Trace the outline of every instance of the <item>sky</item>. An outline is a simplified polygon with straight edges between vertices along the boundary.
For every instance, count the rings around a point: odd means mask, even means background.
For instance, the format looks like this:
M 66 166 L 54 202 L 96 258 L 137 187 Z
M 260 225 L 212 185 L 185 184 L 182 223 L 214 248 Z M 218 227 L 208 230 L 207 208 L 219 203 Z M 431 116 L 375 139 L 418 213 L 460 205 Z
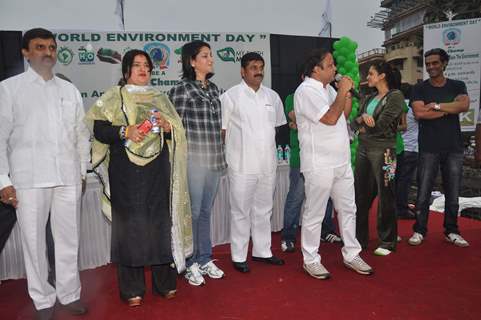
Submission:
M 126 30 L 133 31 L 192 32 L 262 32 L 293 35 L 317 36 L 321 28 L 321 17 L 326 0 L 241 0 L 205 0 L 201 1 L 187 0 L 125 0 L 125 11 Z M 33 27 L 41 26 L 52 29 L 77 30 L 105 30 L 112 31 L 119 30 L 119 19 L 115 14 L 116 0 L 89 0 L 75 1 L 53 0 L 20 0 L 12 1 L 0 0 L 0 30 L 26 30 Z M 383 32 L 377 29 L 370 28 L 365 25 L 375 13 L 381 10 L 380 5 L 381 0 L 331 0 L 333 16 L 333 37 L 347 36 L 359 43 L 358 53 L 382 46 Z
M 358 54 L 374 48 L 380 48 L 384 40 L 384 32 L 379 29 L 370 28 L 366 26 L 367 23 L 374 14 L 381 10 L 380 5 L 381 0 L 331 0 L 333 7 L 333 36 L 339 37 L 342 36 L 347 36 L 358 42 Z

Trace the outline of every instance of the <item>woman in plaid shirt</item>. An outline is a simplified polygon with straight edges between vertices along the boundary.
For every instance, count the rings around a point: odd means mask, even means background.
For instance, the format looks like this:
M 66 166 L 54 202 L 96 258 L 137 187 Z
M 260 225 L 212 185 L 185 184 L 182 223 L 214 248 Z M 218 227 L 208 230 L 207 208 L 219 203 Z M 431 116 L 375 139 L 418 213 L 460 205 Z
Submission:
M 215 265 L 211 257 L 212 253 L 210 230 L 211 211 L 222 173 L 227 166 L 225 161 L 224 148 L 221 137 L 221 106 L 219 98 L 220 93 L 216 85 L 209 80 L 213 75 L 213 58 L 209 44 L 202 41 L 194 41 L 183 45 L 182 50 L 182 80 L 170 90 L 169 96 L 182 120 L 186 133 L 188 144 L 188 181 L 191 200 L 194 252 L 192 257 L 187 260 L 187 269 L 185 276 L 189 284 L 197 286 L 205 283 L 204 275 L 217 279 L 224 277 L 224 272 Z

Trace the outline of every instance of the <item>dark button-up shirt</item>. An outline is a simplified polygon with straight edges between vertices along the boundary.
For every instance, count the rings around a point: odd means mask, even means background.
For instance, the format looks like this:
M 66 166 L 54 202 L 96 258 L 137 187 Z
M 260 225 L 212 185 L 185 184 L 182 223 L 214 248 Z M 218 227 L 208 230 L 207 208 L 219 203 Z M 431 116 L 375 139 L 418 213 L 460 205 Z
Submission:
M 199 81 L 183 80 L 170 90 L 168 94 L 178 113 L 182 120 L 186 133 L 188 144 L 188 156 L 189 160 L 203 167 L 213 170 L 222 170 L 227 167 L 225 159 L 224 148 L 221 136 L 221 104 L 219 98 L 220 93 L 218 87 L 210 81 L 204 89 Z

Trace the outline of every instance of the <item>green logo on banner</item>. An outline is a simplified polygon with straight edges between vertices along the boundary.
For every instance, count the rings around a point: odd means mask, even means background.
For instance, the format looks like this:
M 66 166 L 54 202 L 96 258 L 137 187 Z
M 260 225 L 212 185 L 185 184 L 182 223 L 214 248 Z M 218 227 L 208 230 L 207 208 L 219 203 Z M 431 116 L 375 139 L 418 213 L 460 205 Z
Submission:
M 93 52 L 93 48 L 89 45 L 85 46 L 81 46 L 78 50 L 79 60 L 79 64 L 94 64 L 95 53 Z
M 73 60 L 73 58 L 74 54 L 72 50 L 67 47 L 60 47 L 57 53 L 57 58 L 60 63 L 64 65 L 69 65 Z
M 233 48 L 231 47 L 225 47 L 227 48 L 222 48 L 224 49 L 217 50 L 217 54 L 219 58 L 223 61 L 228 62 L 230 61 L 235 63 L 235 52 Z
M 182 54 L 182 47 L 175 49 L 174 52 L 175 54 L 180 55 Z

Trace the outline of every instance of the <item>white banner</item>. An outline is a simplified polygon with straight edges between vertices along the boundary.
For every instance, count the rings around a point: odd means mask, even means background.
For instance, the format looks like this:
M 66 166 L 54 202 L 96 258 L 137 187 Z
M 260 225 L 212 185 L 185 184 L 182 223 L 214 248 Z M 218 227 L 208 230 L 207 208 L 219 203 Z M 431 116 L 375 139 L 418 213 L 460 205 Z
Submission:
M 460 115 L 461 126 L 463 131 L 474 131 L 477 121 L 480 103 L 481 59 L 481 43 L 480 39 L 481 31 L 481 18 L 472 19 L 449 21 L 431 24 L 424 26 L 424 52 L 433 48 L 443 48 L 450 56 L 450 60 L 444 75 L 450 78 L 464 81 L 467 87 L 468 94 L 470 98 L 470 110 Z M 424 66 L 424 80 L 428 77 Z
M 181 74 L 180 54 L 182 45 L 193 40 L 201 40 L 207 42 L 211 47 L 214 60 L 214 76 L 211 80 L 222 90 L 226 90 L 232 86 L 240 82 L 240 59 L 246 52 L 257 51 L 265 59 L 265 76 L 263 84 L 270 87 L 271 83 L 270 44 L 269 34 L 247 33 L 194 33 L 172 32 L 106 32 L 84 31 L 67 31 L 55 30 L 55 34 L 58 47 L 57 55 L 59 59 L 54 71 L 63 75 L 72 81 L 82 94 L 85 108 L 88 109 L 103 92 L 117 83 L 121 77 L 121 60 L 124 53 L 131 49 L 140 49 L 148 52 L 155 66 L 152 72 L 151 85 L 158 87 L 161 91 L 166 92 L 179 81 Z

